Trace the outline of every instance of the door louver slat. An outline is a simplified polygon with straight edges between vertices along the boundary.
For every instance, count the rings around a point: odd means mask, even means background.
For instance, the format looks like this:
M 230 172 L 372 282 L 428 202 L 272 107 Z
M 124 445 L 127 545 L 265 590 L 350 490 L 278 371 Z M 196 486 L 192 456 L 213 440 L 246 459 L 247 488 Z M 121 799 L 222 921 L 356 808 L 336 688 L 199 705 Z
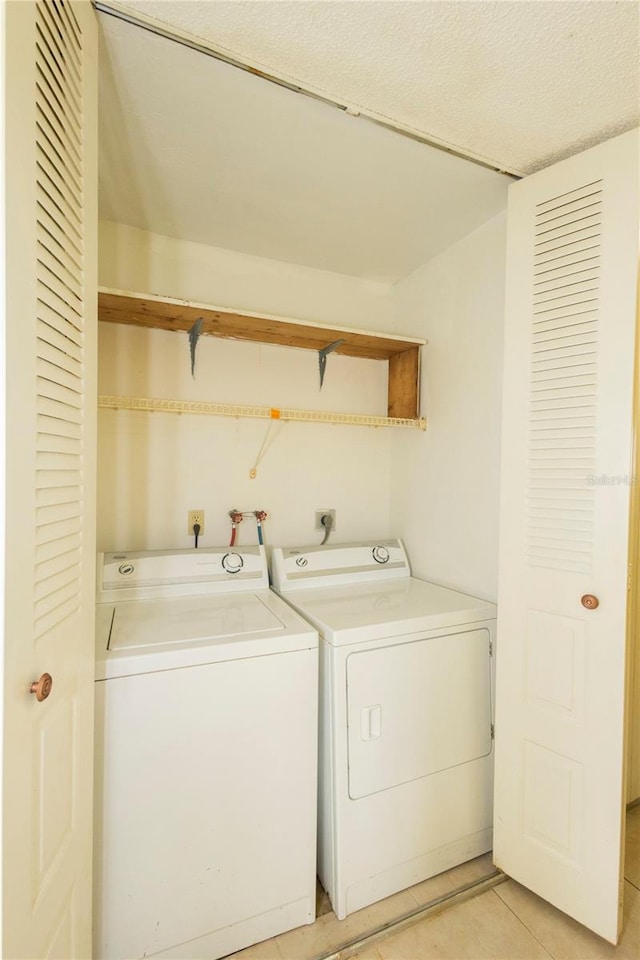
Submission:
M 46 140 L 49 150 L 45 156 L 49 156 L 65 166 L 65 175 L 68 179 L 69 183 L 75 185 L 77 189 L 81 189 L 81 172 L 78 167 L 78 161 L 71 143 L 52 122 L 50 116 L 38 107 L 37 114 L 37 121 L 38 131 L 42 139 Z
M 57 77 L 62 89 L 78 108 L 78 115 L 81 114 L 80 106 L 81 98 L 81 83 L 79 65 L 73 43 L 69 45 L 68 36 L 63 31 L 63 26 L 59 18 L 44 4 L 44 10 L 36 25 L 41 41 L 46 48 L 48 55 L 45 60 Z
M 37 396 L 37 412 L 56 419 L 78 425 L 82 425 L 82 415 L 80 410 L 76 407 L 72 407 L 48 397 Z
M 42 615 L 38 609 L 34 627 L 34 632 L 37 639 L 46 635 L 77 612 L 78 606 L 76 597 L 72 596 L 70 598 L 60 602 L 58 606 L 53 609 L 46 615 Z
M 537 331 L 533 333 L 532 341 L 540 346 L 539 348 L 541 353 L 549 350 L 576 345 L 598 343 L 597 326 L 593 321 L 591 324 L 584 324 L 582 329 L 571 328 L 573 330 L 565 335 L 561 330 L 559 333 L 554 331 Z
M 75 374 L 68 371 L 58 363 L 53 363 L 45 359 L 40 359 L 37 363 L 37 371 L 38 377 L 55 384 L 66 388 L 77 394 L 82 394 L 82 380 Z M 49 395 L 48 391 L 44 391 L 45 395 Z M 42 344 L 38 341 L 38 348 Z
M 597 180 L 585 185 L 544 201 L 537 204 L 537 215 L 536 219 L 542 219 L 545 214 L 560 210 L 569 203 L 589 197 L 596 197 L 600 198 L 602 180 Z
M 36 494 L 36 503 L 37 507 L 58 503 L 77 502 L 81 492 L 79 487 L 70 486 L 51 489 L 38 490 Z
M 74 196 L 81 187 L 79 183 L 75 182 L 67 159 L 57 150 L 56 145 L 46 122 L 39 116 L 38 125 L 37 164 L 55 191 L 57 196 L 64 204 L 70 220 L 79 233 L 81 226 L 74 207 Z
M 540 228 L 539 236 L 543 236 L 548 231 L 571 224 L 579 223 L 587 219 L 600 215 L 601 209 L 601 205 L 599 201 L 588 203 L 577 201 L 568 212 L 556 216 L 541 218 L 538 219 L 538 225 Z
M 39 118 L 45 118 L 53 132 L 59 148 L 65 153 L 78 178 L 81 176 L 81 167 L 80 144 L 73 131 L 63 124 L 57 110 L 62 107 L 53 90 L 45 74 L 39 71 L 37 86 L 39 92 L 48 109 L 45 115 L 41 109 L 38 113 Z
M 38 396 L 42 398 L 56 401 L 70 407 L 75 407 L 80 410 L 82 406 L 82 401 L 81 388 L 76 389 L 70 389 L 58 382 L 46 379 L 42 377 L 37 377 L 37 384 Z
M 72 237 L 68 236 L 59 220 L 52 215 L 51 205 L 43 206 L 39 197 L 38 204 L 38 230 L 44 230 L 56 240 L 60 245 L 64 247 L 66 252 L 74 262 L 79 271 L 82 269 L 82 252 L 81 245 Z
M 44 161 L 39 154 L 37 162 L 40 185 L 53 205 L 49 204 L 49 210 L 55 217 L 60 226 L 81 244 L 82 233 L 81 226 L 73 209 L 73 195 L 67 193 L 65 188 L 61 185 L 50 163 Z
M 72 536 L 79 536 L 81 528 L 79 519 L 74 518 L 72 519 L 64 519 L 57 522 L 52 522 L 39 526 L 37 533 L 37 544 L 50 544 L 56 541 Z
M 37 432 L 43 435 L 50 436 L 56 436 L 66 438 L 80 439 L 82 433 L 80 424 L 73 422 L 68 419 L 64 420 L 48 415 L 40 415 L 37 419 Z
M 549 397 L 537 397 L 535 403 L 531 405 L 531 415 L 537 412 L 543 412 L 547 413 L 553 410 L 565 412 L 572 409 L 579 409 L 585 412 L 595 409 L 595 405 L 583 403 L 584 398 L 580 392 L 576 393 L 572 396 L 567 396 L 561 392 L 548 391 Z
M 78 539 L 77 534 L 71 533 L 71 534 L 52 539 L 49 543 L 40 543 L 38 548 L 39 556 L 39 562 L 36 566 L 36 572 L 40 565 L 54 559 L 71 553 L 78 548 Z
M 62 571 L 67 569 L 71 569 L 78 566 L 81 560 L 81 554 L 79 550 L 72 550 L 58 555 L 52 559 L 41 563 L 38 567 L 38 574 L 40 582 L 43 582 L 49 578 Z
M 527 562 L 532 566 L 579 572 L 590 571 L 593 539 L 593 473 L 596 460 L 595 437 L 595 410 L 598 366 L 597 361 L 602 185 L 599 180 L 537 205 L 533 253 L 533 286 L 531 299 L 530 370 L 527 504 Z
M 51 256 L 64 265 L 66 269 L 74 275 L 81 269 L 81 258 L 74 257 L 68 246 L 65 242 L 65 237 L 58 232 L 51 232 L 41 223 L 38 224 L 37 233 L 37 239 L 42 249 L 47 251 Z
M 68 27 L 68 36 L 74 50 L 77 52 L 82 48 L 81 39 L 82 35 L 77 22 L 75 18 L 68 9 L 68 5 L 62 0 L 52 0 L 54 9 L 55 8 L 59 16 L 62 16 Z
M 72 318 L 67 316 L 65 312 L 55 308 L 51 302 L 53 298 L 42 285 L 38 293 L 42 295 L 38 303 L 38 324 L 54 330 L 64 340 L 64 349 L 69 351 L 73 356 L 81 356 L 81 340 L 79 328 L 75 325 L 70 328 L 69 321 L 73 322 Z M 38 333 L 42 332 L 39 327 Z M 78 353 L 73 350 L 80 351 L 79 355 Z M 47 336 L 51 335 L 47 331 Z
M 39 470 L 36 474 L 36 495 L 40 490 L 50 489 L 54 492 L 56 488 L 67 488 L 77 482 L 78 478 L 77 472 L 73 471 L 51 470 Z
M 64 504 L 56 504 L 38 508 L 37 513 L 38 522 L 44 527 L 48 525 L 59 523 L 79 517 L 79 509 L 77 504 L 66 503 Z
M 82 541 L 83 443 L 83 326 L 84 304 L 83 236 L 82 103 L 80 78 L 81 37 L 73 11 L 66 2 L 38 3 L 36 9 L 37 31 L 36 51 L 37 67 L 36 95 L 37 191 L 37 308 L 36 369 L 38 430 L 36 443 L 35 484 L 36 500 L 34 626 L 36 639 L 56 628 L 79 609 L 80 563 Z
M 40 262 L 52 273 L 56 274 L 62 280 L 78 301 L 82 302 L 82 289 L 77 281 L 77 268 L 72 268 L 64 263 L 60 256 L 58 256 L 49 249 L 49 244 L 43 241 L 40 243 Z
M 74 100 L 69 94 L 69 90 L 64 88 L 64 84 L 55 70 L 50 67 L 51 51 L 39 31 L 37 45 L 37 67 L 43 78 L 50 94 L 56 101 L 55 110 L 60 116 L 61 120 L 64 119 L 73 129 L 77 128 L 81 121 L 81 112 Z M 40 94 L 41 99 L 44 100 L 44 96 Z
M 598 287 L 585 282 L 584 284 L 574 284 L 568 288 L 564 288 L 554 291 L 546 291 L 535 295 L 534 302 L 536 308 L 535 313 L 539 313 L 541 310 L 552 309 L 592 300 L 598 300 Z
M 81 378 L 82 372 L 81 357 L 78 356 L 76 346 L 61 336 L 57 331 L 41 323 L 38 330 L 38 342 L 40 346 L 42 359 L 62 368 Z
M 535 266 L 541 271 L 535 275 L 541 276 L 549 270 L 562 266 L 575 266 L 598 256 L 600 248 L 598 243 L 590 239 L 574 243 L 561 245 L 554 251 L 539 252 L 535 258 Z
M 41 96 L 49 105 L 52 113 L 56 114 L 60 122 L 68 127 L 68 136 L 71 142 L 80 143 L 77 132 L 78 114 L 70 106 L 60 87 L 58 79 L 50 70 L 47 64 L 41 59 L 36 63 L 37 77 L 37 84 L 41 92 Z M 81 165 L 80 152 L 78 153 L 77 167 L 79 172 Z
M 80 89 L 81 63 L 80 53 L 81 47 L 81 36 L 75 18 L 70 12 L 68 3 L 63 0 L 52 0 L 42 19 L 42 23 L 46 28 L 59 53 L 64 57 L 65 53 L 72 67 L 72 72 L 65 79 L 71 83 L 71 78 L 75 78 L 76 89 Z
M 62 598 L 67 599 L 68 594 L 79 574 L 79 564 L 70 566 L 61 572 L 45 578 L 40 581 L 36 589 L 36 608 L 42 613 L 58 606 Z
M 537 233 L 540 238 L 535 244 L 536 253 L 555 248 L 568 242 L 572 243 L 585 239 L 590 239 L 599 236 L 601 222 L 599 214 L 578 221 L 546 229 Z
M 579 269 L 574 272 L 568 273 L 565 271 L 561 271 L 558 276 L 548 276 L 543 279 L 536 281 L 533 287 L 537 288 L 534 293 L 539 293 L 551 290 L 563 289 L 578 283 L 598 279 L 597 267 L 592 266 Z M 555 273 L 555 271 L 549 271 L 549 273 Z
M 81 378 L 82 374 L 82 366 L 80 360 L 56 344 L 51 341 L 55 339 L 48 334 L 45 336 L 38 336 L 38 340 L 40 355 L 41 359 L 64 370 L 68 373 L 73 375 L 77 378 Z M 57 331 L 50 331 L 55 335 Z
M 587 270 L 597 270 L 599 266 L 599 256 L 597 250 L 596 253 L 585 257 L 574 259 L 573 261 L 554 265 L 552 261 L 549 266 L 537 271 L 537 277 L 540 279 L 534 280 L 534 287 L 538 286 L 551 280 L 573 277 L 577 273 Z
M 43 282 L 39 279 L 38 284 L 38 298 L 56 314 L 63 320 L 63 328 L 60 332 L 66 331 L 66 335 L 80 345 L 82 341 L 81 333 L 82 331 L 82 317 L 60 296 Z M 77 331 L 75 336 L 72 327 Z
M 571 305 L 569 312 L 566 308 L 555 308 L 539 313 L 534 313 L 532 322 L 533 330 L 533 337 L 538 340 L 549 335 L 563 335 L 553 332 L 566 330 L 566 335 L 574 336 L 581 332 L 580 328 L 584 325 L 597 323 L 597 309 L 593 304 L 597 304 L 597 300 L 588 303 L 585 309 L 575 311 L 574 307 L 579 305 Z M 595 332 L 598 327 L 590 326 L 590 332 Z

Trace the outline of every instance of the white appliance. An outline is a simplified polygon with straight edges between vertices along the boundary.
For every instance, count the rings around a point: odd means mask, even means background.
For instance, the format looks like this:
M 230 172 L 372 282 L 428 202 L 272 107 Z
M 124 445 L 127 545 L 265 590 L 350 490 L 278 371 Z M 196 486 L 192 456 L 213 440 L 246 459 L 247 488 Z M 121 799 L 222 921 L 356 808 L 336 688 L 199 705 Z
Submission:
M 112 960 L 148 957 L 216 958 L 315 919 L 318 641 L 316 631 L 269 589 L 264 547 L 252 547 L 106 554 L 98 557 L 96 701 L 96 807 L 94 957 Z
M 272 552 L 273 587 L 320 632 L 319 876 L 339 917 L 492 849 L 493 725 L 493 657 L 496 605 L 410 577 L 409 561 L 400 540 L 318 547 L 278 548 Z

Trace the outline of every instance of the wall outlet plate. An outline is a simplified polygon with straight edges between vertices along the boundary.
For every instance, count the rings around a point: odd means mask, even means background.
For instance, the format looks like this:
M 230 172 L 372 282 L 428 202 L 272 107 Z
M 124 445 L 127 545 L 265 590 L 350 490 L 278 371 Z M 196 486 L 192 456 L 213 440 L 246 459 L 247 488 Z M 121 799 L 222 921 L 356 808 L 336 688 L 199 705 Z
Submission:
M 194 532 L 193 528 L 196 523 L 200 525 L 199 537 L 203 534 L 205 529 L 204 520 L 205 515 L 203 509 L 188 510 L 188 519 L 187 530 L 188 534 L 193 536 Z
M 327 508 L 326 509 L 315 510 L 315 525 L 314 529 L 323 531 L 326 529 L 321 522 L 323 515 L 329 514 L 332 519 L 332 524 L 331 529 L 333 532 L 336 528 L 336 510 Z

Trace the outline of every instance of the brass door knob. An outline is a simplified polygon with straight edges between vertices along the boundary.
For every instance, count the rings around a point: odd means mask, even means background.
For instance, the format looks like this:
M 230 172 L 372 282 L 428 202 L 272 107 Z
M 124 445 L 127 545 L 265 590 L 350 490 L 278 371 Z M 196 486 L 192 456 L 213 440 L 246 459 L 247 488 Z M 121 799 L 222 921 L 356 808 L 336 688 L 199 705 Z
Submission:
M 599 606 L 599 602 L 598 598 L 594 595 L 590 594 L 586 594 L 581 597 L 581 602 L 584 607 L 589 610 L 594 610 Z
M 40 702 L 48 698 L 52 688 L 53 681 L 51 675 L 44 673 L 38 680 L 31 683 L 30 688 L 30 693 L 35 694 L 38 701 Z

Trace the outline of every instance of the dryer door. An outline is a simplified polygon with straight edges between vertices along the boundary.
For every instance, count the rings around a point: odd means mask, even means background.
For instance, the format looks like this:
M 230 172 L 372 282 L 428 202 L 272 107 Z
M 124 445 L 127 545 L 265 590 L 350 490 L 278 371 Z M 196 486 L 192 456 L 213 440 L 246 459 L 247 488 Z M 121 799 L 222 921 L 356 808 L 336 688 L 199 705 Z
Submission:
M 488 628 L 411 641 L 350 654 L 347 663 L 349 797 L 356 799 L 487 756 L 492 750 L 490 639 Z

